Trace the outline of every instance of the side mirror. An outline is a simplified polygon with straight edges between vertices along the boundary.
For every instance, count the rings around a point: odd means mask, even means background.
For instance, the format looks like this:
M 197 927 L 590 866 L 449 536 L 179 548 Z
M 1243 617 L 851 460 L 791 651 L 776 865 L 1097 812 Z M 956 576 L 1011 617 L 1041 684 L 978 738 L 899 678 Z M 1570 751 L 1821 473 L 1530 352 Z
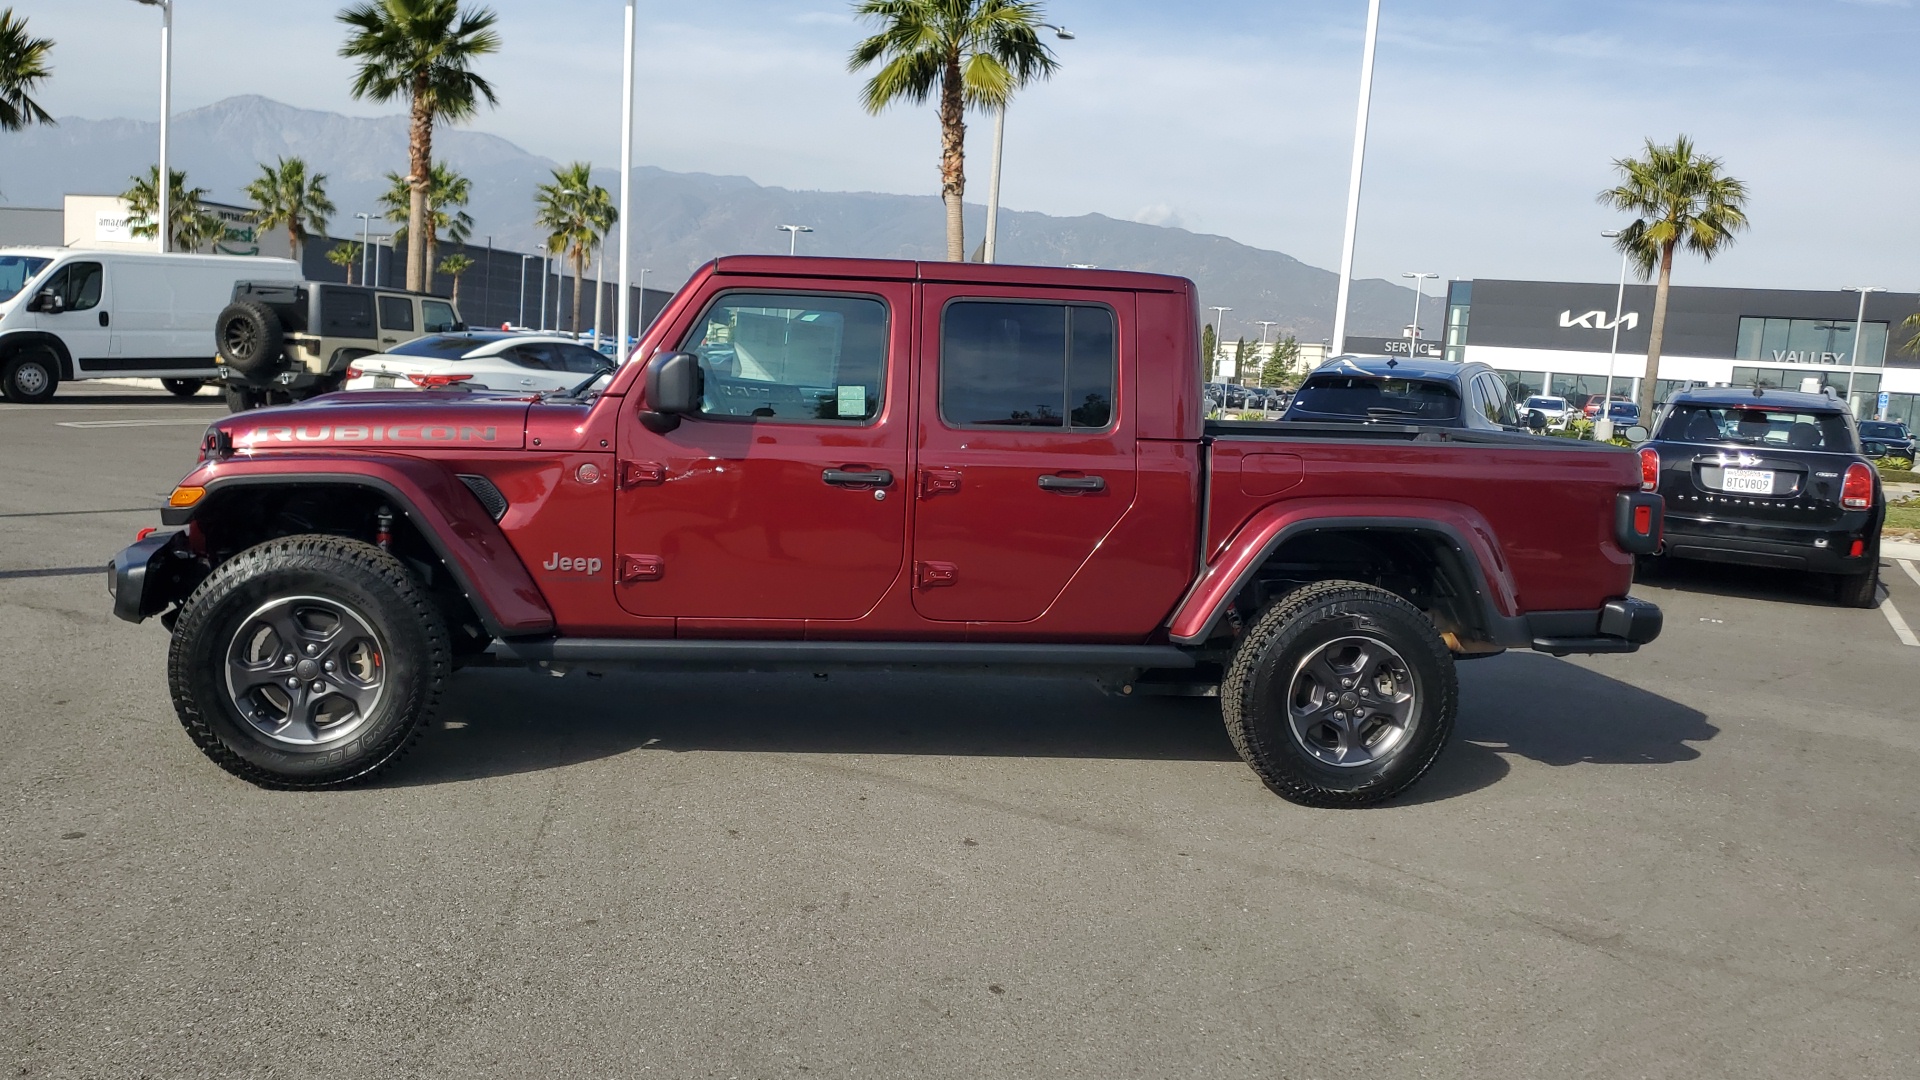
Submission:
M 703 374 L 697 357 L 691 353 L 679 352 L 660 355 L 648 364 L 646 375 L 646 410 L 641 413 L 642 422 L 653 432 L 664 434 L 678 427 L 682 417 L 699 412 L 703 395 Z
M 1639 425 L 1628 426 L 1622 434 L 1631 443 L 1641 443 L 1647 441 L 1651 435 L 1646 427 Z
M 1529 430 L 1535 433 L 1543 433 L 1548 427 L 1546 415 L 1541 410 L 1529 410 L 1526 419 L 1526 424 Z
M 44 290 L 36 295 L 28 307 L 30 311 L 38 313 L 58 313 L 64 310 L 64 301 L 60 295 L 50 290 Z

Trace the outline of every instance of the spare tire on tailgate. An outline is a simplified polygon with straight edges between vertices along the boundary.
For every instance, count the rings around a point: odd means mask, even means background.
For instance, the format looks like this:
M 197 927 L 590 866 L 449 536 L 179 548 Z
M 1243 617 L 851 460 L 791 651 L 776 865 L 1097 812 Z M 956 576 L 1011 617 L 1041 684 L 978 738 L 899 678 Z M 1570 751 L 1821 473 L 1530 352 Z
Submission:
M 218 351 L 229 367 L 243 374 L 262 375 L 271 371 L 283 355 L 282 324 L 277 314 L 265 304 L 255 301 L 242 300 L 231 304 L 218 315 L 215 331 Z

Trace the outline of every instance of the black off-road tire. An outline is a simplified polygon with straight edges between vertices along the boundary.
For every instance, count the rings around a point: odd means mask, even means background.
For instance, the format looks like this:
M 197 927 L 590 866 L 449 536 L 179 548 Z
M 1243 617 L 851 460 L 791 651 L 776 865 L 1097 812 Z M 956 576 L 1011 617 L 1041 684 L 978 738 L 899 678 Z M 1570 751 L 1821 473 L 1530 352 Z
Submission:
M 370 778 L 396 761 L 432 723 L 451 670 L 452 653 L 443 617 L 433 601 L 397 558 L 373 545 L 336 536 L 304 535 L 273 540 L 247 550 L 216 569 L 189 597 L 174 628 L 169 657 L 169 683 L 176 711 L 190 737 L 210 759 L 228 771 L 261 787 L 284 789 L 328 788 Z M 229 687 L 228 664 L 238 636 L 254 614 L 279 600 L 298 597 L 343 605 L 364 620 L 380 639 L 376 667 L 383 681 L 379 697 L 358 724 L 339 740 L 300 748 L 270 736 L 247 718 Z
M 1351 581 L 1328 581 L 1305 586 L 1274 602 L 1247 628 L 1219 691 L 1227 730 L 1238 753 L 1271 789 L 1289 801 L 1312 807 L 1336 808 L 1373 806 L 1406 791 L 1431 767 L 1449 739 L 1457 710 L 1458 690 L 1453 657 L 1426 616 L 1405 599 L 1379 588 Z M 1308 737 L 1296 734 L 1289 703 L 1312 660 L 1355 640 L 1383 643 L 1410 682 L 1413 700 L 1404 706 L 1407 716 L 1389 750 L 1364 764 L 1331 764 L 1308 749 Z
M 1878 606 L 1878 588 L 1879 584 L 1878 567 L 1860 575 L 1836 575 L 1833 580 L 1835 600 L 1841 606 L 1855 608 L 1870 609 Z
M 40 404 L 51 400 L 54 396 L 61 378 L 60 358 L 45 344 L 28 344 L 16 350 L 0 364 L 0 393 L 11 402 L 25 404 Z
M 179 397 L 190 398 L 198 394 L 205 384 L 205 380 L 199 379 L 171 378 L 164 378 L 160 380 L 164 389 L 171 394 Z
M 245 375 L 260 376 L 270 373 L 282 358 L 284 350 L 282 321 L 272 308 L 257 301 L 244 300 L 234 302 L 223 309 L 216 320 L 215 339 L 219 353 L 229 367 Z

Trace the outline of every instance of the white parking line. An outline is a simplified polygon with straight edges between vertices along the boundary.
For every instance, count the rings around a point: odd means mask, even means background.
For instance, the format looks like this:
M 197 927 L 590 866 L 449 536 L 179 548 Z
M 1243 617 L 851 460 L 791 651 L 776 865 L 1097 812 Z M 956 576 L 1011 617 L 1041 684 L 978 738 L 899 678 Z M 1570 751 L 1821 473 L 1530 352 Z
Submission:
M 1904 559 L 1896 560 L 1908 576 L 1918 585 L 1920 585 L 1920 570 L 1917 570 L 1913 561 Z
M 208 420 L 179 418 L 173 419 L 155 419 L 108 420 L 57 422 L 56 426 L 79 429 L 152 427 L 159 426 L 208 426 Z
M 1882 601 L 1881 608 L 1897 636 L 1906 646 L 1920 647 L 1920 640 L 1902 617 L 1890 597 Z

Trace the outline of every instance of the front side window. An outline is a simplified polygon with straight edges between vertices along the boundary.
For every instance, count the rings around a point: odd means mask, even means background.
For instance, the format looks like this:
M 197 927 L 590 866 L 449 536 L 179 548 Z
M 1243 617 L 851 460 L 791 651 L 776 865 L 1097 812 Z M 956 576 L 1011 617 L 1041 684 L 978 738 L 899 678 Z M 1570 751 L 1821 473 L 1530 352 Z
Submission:
M 885 389 L 888 335 L 888 309 L 882 301 L 870 297 L 752 292 L 727 294 L 715 300 L 684 338 L 681 349 L 697 356 L 704 376 L 703 414 L 714 418 L 866 424 L 878 418 Z
M 1786 449 L 1817 450 L 1849 454 L 1857 452 L 1845 416 L 1838 412 L 1806 413 L 1783 409 L 1743 406 L 1713 406 L 1681 402 L 1673 407 L 1663 423 L 1658 437 L 1663 440 L 1702 443 L 1725 443 Z
M 25 286 L 44 270 L 51 260 L 46 258 L 17 255 L 0 256 L 0 304 L 9 301 L 18 295 Z
M 436 300 L 422 300 L 422 309 L 423 333 L 445 333 L 455 331 L 458 322 L 451 304 Z
M 1116 322 L 1112 309 L 1097 305 L 976 301 L 949 303 L 943 316 L 940 364 L 940 406 L 944 422 L 953 427 L 1016 427 L 1104 429 L 1113 422 L 1117 363 Z
M 382 330 L 408 332 L 412 332 L 414 328 L 413 302 L 410 298 L 402 296 L 380 296 L 378 300 L 380 324 Z
M 56 271 L 41 292 L 56 295 L 60 301 L 60 311 L 65 312 L 86 310 L 97 307 L 102 297 L 104 277 L 102 264 L 95 262 L 72 262 Z

